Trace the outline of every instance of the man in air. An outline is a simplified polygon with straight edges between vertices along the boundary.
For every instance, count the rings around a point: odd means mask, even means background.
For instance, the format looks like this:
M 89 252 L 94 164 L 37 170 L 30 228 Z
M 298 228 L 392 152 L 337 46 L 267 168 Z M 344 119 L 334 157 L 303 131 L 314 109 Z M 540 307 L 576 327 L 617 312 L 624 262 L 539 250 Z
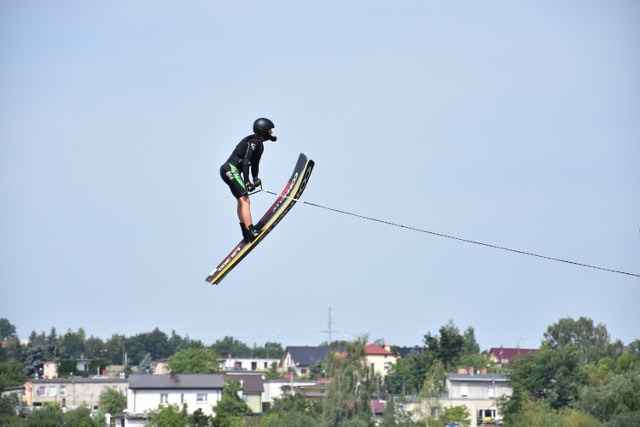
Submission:
M 237 212 L 244 240 L 249 243 L 258 237 L 260 230 L 254 226 L 251 217 L 249 193 L 255 190 L 255 188 L 261 186 L 261 181 L 259 177 L 259 164 L 264 148 L 263 142 L 267 140 L 276 141 L 277 137 L 273 133 L 274 124 L 270 119 L 260 118 L 253 123 L 253 134 L 243 138 L 233 151 L 230 157 L 220 168 L 221 177 L 229 187 L 232 193 L 237 200 Z M 249 172 L 253 180 L 253 184 L 249 178 Z

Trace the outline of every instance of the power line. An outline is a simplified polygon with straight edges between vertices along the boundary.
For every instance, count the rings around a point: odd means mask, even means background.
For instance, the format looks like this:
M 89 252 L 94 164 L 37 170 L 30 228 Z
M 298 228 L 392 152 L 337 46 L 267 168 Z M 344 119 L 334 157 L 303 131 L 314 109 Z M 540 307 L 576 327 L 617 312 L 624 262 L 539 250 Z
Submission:
M 539 254 L 522 250 L 515 249 L 488 243 L 453 236 L 424 229 L 404 225 L 376 218 L 366 216 L 305 201 L 293 198 L 289 196 L 283 196 L 304 204 L 342 214 L 351 216 L 370 221 L 376 222 L 409 230 L 458 241 L 487 247 L 491 248 L 539 258 L 559 262 L 570 264 L 577 266 L 595 269 L 608 272 L 636 277 L 640 278 L 640 274 L 627 272 L 619 270 L 601 267 L 595 265 L 583 263 Z M 280 196 L 279 194 L 266 190 L 262 189 L 262 191 L 273 195 Z

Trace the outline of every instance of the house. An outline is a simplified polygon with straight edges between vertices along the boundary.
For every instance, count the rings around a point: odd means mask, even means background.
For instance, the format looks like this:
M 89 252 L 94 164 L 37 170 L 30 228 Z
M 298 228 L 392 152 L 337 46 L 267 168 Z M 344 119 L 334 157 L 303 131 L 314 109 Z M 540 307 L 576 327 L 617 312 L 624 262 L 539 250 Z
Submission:
M 222 374 L 171 374 L 169 375 L 130 375 L 129 380 L 129 387 L 127 395 L 126 426 L 144 425 L 145 416 L 162 405 L 169 405 L 174 404 L 180 407 L 187 404 L 187 412 L 191 414 L 201 408 L 205 415 L 215 415 L 213 409 L 221 398 L 224 385 L 224 378 Z
M 91 368 L 90 369 L 91 363 L 91 359 L 85 358 L 83 353 L 80 358 L 76 360 L 76 369 L 80 371 L 84 371 L 89 372 Z
M 263 413 L 263 407 L 262 396 L 265 390 L 262 375 L 259 373 L 245 373 L 232 371 L 225 373 L 226 377 L 240 382 L 242 390 L 242 398 L 249 407 L 252 413 Z
M 263 372 L 269 370 L 272 364 L 274 363 L 278 364 L 279 359 L 253 358 L 235 358 L 229 357 L 227 358 L 222 358 L 218 359 L 221 371 L 248 371 Z
M 397 362 L 397 355 L 384 348 L 374 344 L 367 344 L 365 347 L 365 355 L 368 363 L 374 376 L 379 376 L 383 378 L 386 376 L 390 369 Z
M 327 393 L 327 388 L 332 379 L 326 378 L 318 379 L 320 380 L 307 382 L 301 381 L 294 381 L 289 384 L 284 384 L 281 389 L 285 395 L 294 394 L 301 394 L 307 400 L 317 402 L 326 397 Z
M 292 369 L 296 375 L 310 375 L 310 369 L 319 362 L 326 361 L 330 352 L 333 350 L 329 347 L 295 346 L 290 347 L 286 347 L 283 353 L 279 366 L 282 371 L 286 372 Z
M 371 372 L 374 376 L 384 378 L 390 369 L 396 362 L 398 356 L 385 348 L 375 344 L 366 344 L 364 350 L 367 363 L 370 366 Z M 337 355 L 339 357 L 346 357 L 347 353 L 344 352 Z
M 264 407 L 269 407 L 273 404 L 275 399 L 284 397 L 298 390 L 303 387 L 312 386 L 317 382 L 309 380 L 295 379 L 292 375 L 289 379 L 282 378 L 264 381 L 264 391 L 262 396 L 262 400 Z
M 168 369 L 168 365 L 169 359 L 161 359 L 156 361 L 154 374 L 157 375 L 165 375 L 170 374 L 170 370 Z
M 58 366 L 59 362 L 56 360 L 48 360 L 43 362 L 42 373 L 42 378 L 47 379 L 59 378 L 58 377 Z
M 406 411 L 411 411 L 418 418 L 423 414 L 429 414 L 435 416 L 439 416 L 445 408 L 457 406 L 466 406 L 471 416 L 471 426 L 478 426 L 489 421 L 501 418 L 497 404 L 499 398 L 511 395 L 511 389 L 508 384 L 508 378 L 498 374 L 477 373 L 472 369 L 461 367 L 457 373 L 448 373 L 445 378 L 446 392 L 439 398 L 406 398 L 407 403 L 396 402 L 397 405 L 404 405 Z
M 119 390 L 125 395 L 127 394 L 128 380 L 123 378 L 92 377 L 92 378 L 70 377 L 72 378 L 61 378 L 33 379 L 25 384 L 25 391 L 24 400 L 26 406 L 42 406 L 47 403 L 58 403 L 64 408 L 76 408 L 81 406 L 85 406 L 94 409 L 98 409 L 99 397 L 103 390 L 110 388 Z
M 60 375 L 61 360 L 47 360 L 43 362 L 43 366 L 41 374 L 41 377 L 45 379 L 51 379 L 58 378 Z M 100 372 L 95 372 L 94 375 L 103 376 L 107 376 L 113 378 L 124 378 L 124 367 L 119 365 L 112 365 L 108 366 Z M 91 364 L 91 359 L 86 358 L 82 355 L 80 359 L 75 359 L 75 371 L 89 372 Z M 62 372 L 63 376 L 73 375 L 73 372 Z
M 463 373 L 447 374 L 446 379 L 446 385 L 448 393 L 447 399 L 442 400 L 443 406 L 457 406 L 463 404 L 468 407 L 472 420 L 472 425 L 480 425 L 486 420 L 494 420 L 500 417 L 496 402 L 498 398 L 511 395 L 511 390 L 506 377 L 496 374 L 475 374 L 472 368 L 469 372 Z
M 505 365 L 513 362 L 516 357 L 523 356 L 528 354 L 537 352 L 539 350 L 537 349 L 507 348 L 502 347 L 498 348 L 491 348 L 489 352 L 489 358 L 496 363 L 501 365 Z

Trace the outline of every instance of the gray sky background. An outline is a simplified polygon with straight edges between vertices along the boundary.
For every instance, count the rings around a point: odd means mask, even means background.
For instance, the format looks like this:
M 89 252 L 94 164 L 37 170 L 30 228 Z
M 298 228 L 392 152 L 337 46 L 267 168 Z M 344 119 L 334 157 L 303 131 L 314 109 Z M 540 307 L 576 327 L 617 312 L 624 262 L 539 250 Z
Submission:
M 565 317 L 585 316 L 605 325 L 613 338 L 629 342 L 640 337 L 640 278 L 506 252 L 369 221 L 299 203 L 271 235 L 215 288 L 203 280 L 240 238 L 234 201 L 217 170 L 257 117 L 265 116 L 276 122 L 277 143 L 267 143 L 260 171 L 266 189 L 280 192 L 301 151 L 317 162 L 303 199 L 318 204 L 434 232 L 633 273 L 640 274 L 640 30 L 638 1 L 269 1 L 62 1 L 4 0 L 0 5 L 0 313 L 15 324 L 21 337 L 55 327 L 59 333 L 83 327 L 89 336 L 134 335 L 157 327 L 211 343 L 228 335 L 250 344 L 277 341 L 287 345 L 316 345 L 327 338 L 328 308 L 332 307 L 333 339 L 352 339 L 362 334 L 397 345 L 416 345 L 451 319 L 462 330 L 472 325 L 482 349 L 498 346 L 538 347 L 547 327 Z M 254 217 L 260 217 L 274 197 L 260 193 L 252 198 Z

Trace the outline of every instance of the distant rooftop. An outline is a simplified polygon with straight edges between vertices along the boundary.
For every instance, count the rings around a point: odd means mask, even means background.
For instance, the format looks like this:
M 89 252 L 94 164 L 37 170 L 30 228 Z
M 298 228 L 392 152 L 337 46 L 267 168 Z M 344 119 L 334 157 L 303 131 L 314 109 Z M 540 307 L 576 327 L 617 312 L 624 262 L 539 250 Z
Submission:
M 129 388 L 132 389 L 222 389 L 224 386 L 224 376 L 221 374 L 171 374 L 167 375 L 129 375 Z
M 530 353 L 536 353 L 538 349 L 511 348 L 499 347 L 501 348 L 491 348 L 489 352 L 493 359 L 498 363 L 512 363 L 515 358 L 520 356 L 524 356 Z

